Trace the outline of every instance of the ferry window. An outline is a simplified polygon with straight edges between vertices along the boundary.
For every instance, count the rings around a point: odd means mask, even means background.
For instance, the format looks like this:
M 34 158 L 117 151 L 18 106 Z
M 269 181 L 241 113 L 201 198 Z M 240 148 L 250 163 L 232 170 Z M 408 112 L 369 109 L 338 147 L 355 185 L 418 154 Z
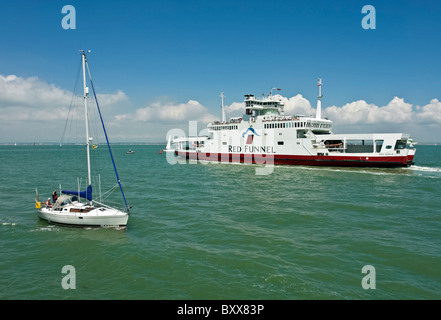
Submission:
M 391 149 L 393 147 L 391 145 L 387 145 L 386 148 L 387 149 Z
M 376 151 L 378 154 L 381 150 L 384 140 L 375 140 L 376 150 Z
M 400 149 L 404 149 L 406 146 L 407 141 L 405 140 L 397 140 L 396 144 L 395 145 L 395 150 Z
M 278 145 L 284 145 L 284 141 L 278 141 Z
M 306 138 L 306 130 L 297 130 L 297 138 Z

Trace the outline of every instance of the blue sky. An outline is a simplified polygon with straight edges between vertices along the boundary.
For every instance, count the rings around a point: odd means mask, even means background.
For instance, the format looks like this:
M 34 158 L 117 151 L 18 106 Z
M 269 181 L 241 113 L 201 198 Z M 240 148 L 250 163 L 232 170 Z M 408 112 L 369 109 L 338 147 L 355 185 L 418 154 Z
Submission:
M 80 0 L 0 1 L 0 34 L 0 96 L 0 142 L 26 142 L 51 140 L 59 119 L 47 117 L 47 113 L 63 110 L 73 88 L 80 57 L 78 49 L 91 49 L 89 60 L 97 90 L 109 104 L 106 112 L 115 140 L 144 142 L 165 141 L 165 135 L 171 127 L 186 127 L 193 116 L 203 123 L 220 116 L 220 92 L 224 91 L 231 115 L 238 110 L 245 94 L 269 93 L 271 87 L 281 88 L 280 94 L 290 100 L 289 110 L 315 108 L 317 93 L 316 81 L 319 76 L 323 78 L 323 113 L 335 121 L 334 131 L 341 133 L 350 131 L 365 132 L 394 130 L 407 132 L 422 142 L 441 142 L 441 101 L 440 59 L 441 1 L 300 1 L 288 0 L 258 1 L 183 1 L 86 1 Z M 63 5 L 73 5 L 76 10 L 76 30 L 64 30 L 60 24 L 64 16 L 61 12 Z M 375 6 L 376 29 L 363 30 L 361 23 L 364 16 L 361 11 L 364 5 Z M 362 119 L 342 123 L 330 116 L 341 117 L 369 109 L 369 122 Z M 49 123 L 47 131 L 36 123 L 46 115 Z M 158 113 L 170 110 L 170 118 Z M 34 116 L 16 115 L 31 112 Z

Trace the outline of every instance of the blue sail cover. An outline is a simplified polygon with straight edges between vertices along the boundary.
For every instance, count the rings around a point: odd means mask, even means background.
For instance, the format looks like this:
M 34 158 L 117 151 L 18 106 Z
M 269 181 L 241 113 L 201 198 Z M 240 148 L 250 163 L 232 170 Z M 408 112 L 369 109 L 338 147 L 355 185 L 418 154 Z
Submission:
M 90 201 L 92 201 L 92 187 L 90 184 L 85 191 L 81 191 L 79 192 L 78 190 L 76 191 L 62 190 L 63 195 L 64 194 L 71 195 L 75 195 L 86 199 Z

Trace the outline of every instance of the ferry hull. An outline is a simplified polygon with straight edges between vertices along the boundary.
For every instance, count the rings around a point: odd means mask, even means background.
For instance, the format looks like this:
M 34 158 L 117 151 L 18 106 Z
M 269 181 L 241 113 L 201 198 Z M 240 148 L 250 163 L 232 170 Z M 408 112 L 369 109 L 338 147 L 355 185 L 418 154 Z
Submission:
M 412 165 L 414 155 L 400 156 L 382 156 L 378 155 L 356 156 L 336 156 L 332 155 L 324 156 L 310 156 L 290 155 L 268 154 L 249 154 L 227 153 L 200 153 L 185 151 L 176 151 L 174 155 L 190 160 L 195 160 L 219 162 L 243 163 L 256 164 L 293 165 L 316 166 L 356 167 L 382 167 L 380 168 L 406 167 Z

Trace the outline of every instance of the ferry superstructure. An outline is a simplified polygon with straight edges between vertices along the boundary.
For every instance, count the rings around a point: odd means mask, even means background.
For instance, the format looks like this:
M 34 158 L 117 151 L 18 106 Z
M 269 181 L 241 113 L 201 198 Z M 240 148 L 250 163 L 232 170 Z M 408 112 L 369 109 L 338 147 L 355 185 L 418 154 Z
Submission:
M 257 98 L 251 94 L 245 95 L 245 114 L 241 117 L 236 117 L 226 120 L 222 98 L 222 120 L 211 123 L 207 125 L 208 135 L 193 137 L 178 137 L 173 140 L 176 155 L 188 159 L 222 162 L 233 162 L 244 163 L 322 166 L 365 167 L 404 167 L 412 165 L 416 149 L 407 147 L 411 135 L 402 133 L 336 134 L 332 132 L 333 124 L 331 120 L 321 117 L 321 78 L 318 82 L 319 91 L 316 116 L 284 115 L 284 105 L 279 96 L 273 96 L 271 92 L 267 97 Z

